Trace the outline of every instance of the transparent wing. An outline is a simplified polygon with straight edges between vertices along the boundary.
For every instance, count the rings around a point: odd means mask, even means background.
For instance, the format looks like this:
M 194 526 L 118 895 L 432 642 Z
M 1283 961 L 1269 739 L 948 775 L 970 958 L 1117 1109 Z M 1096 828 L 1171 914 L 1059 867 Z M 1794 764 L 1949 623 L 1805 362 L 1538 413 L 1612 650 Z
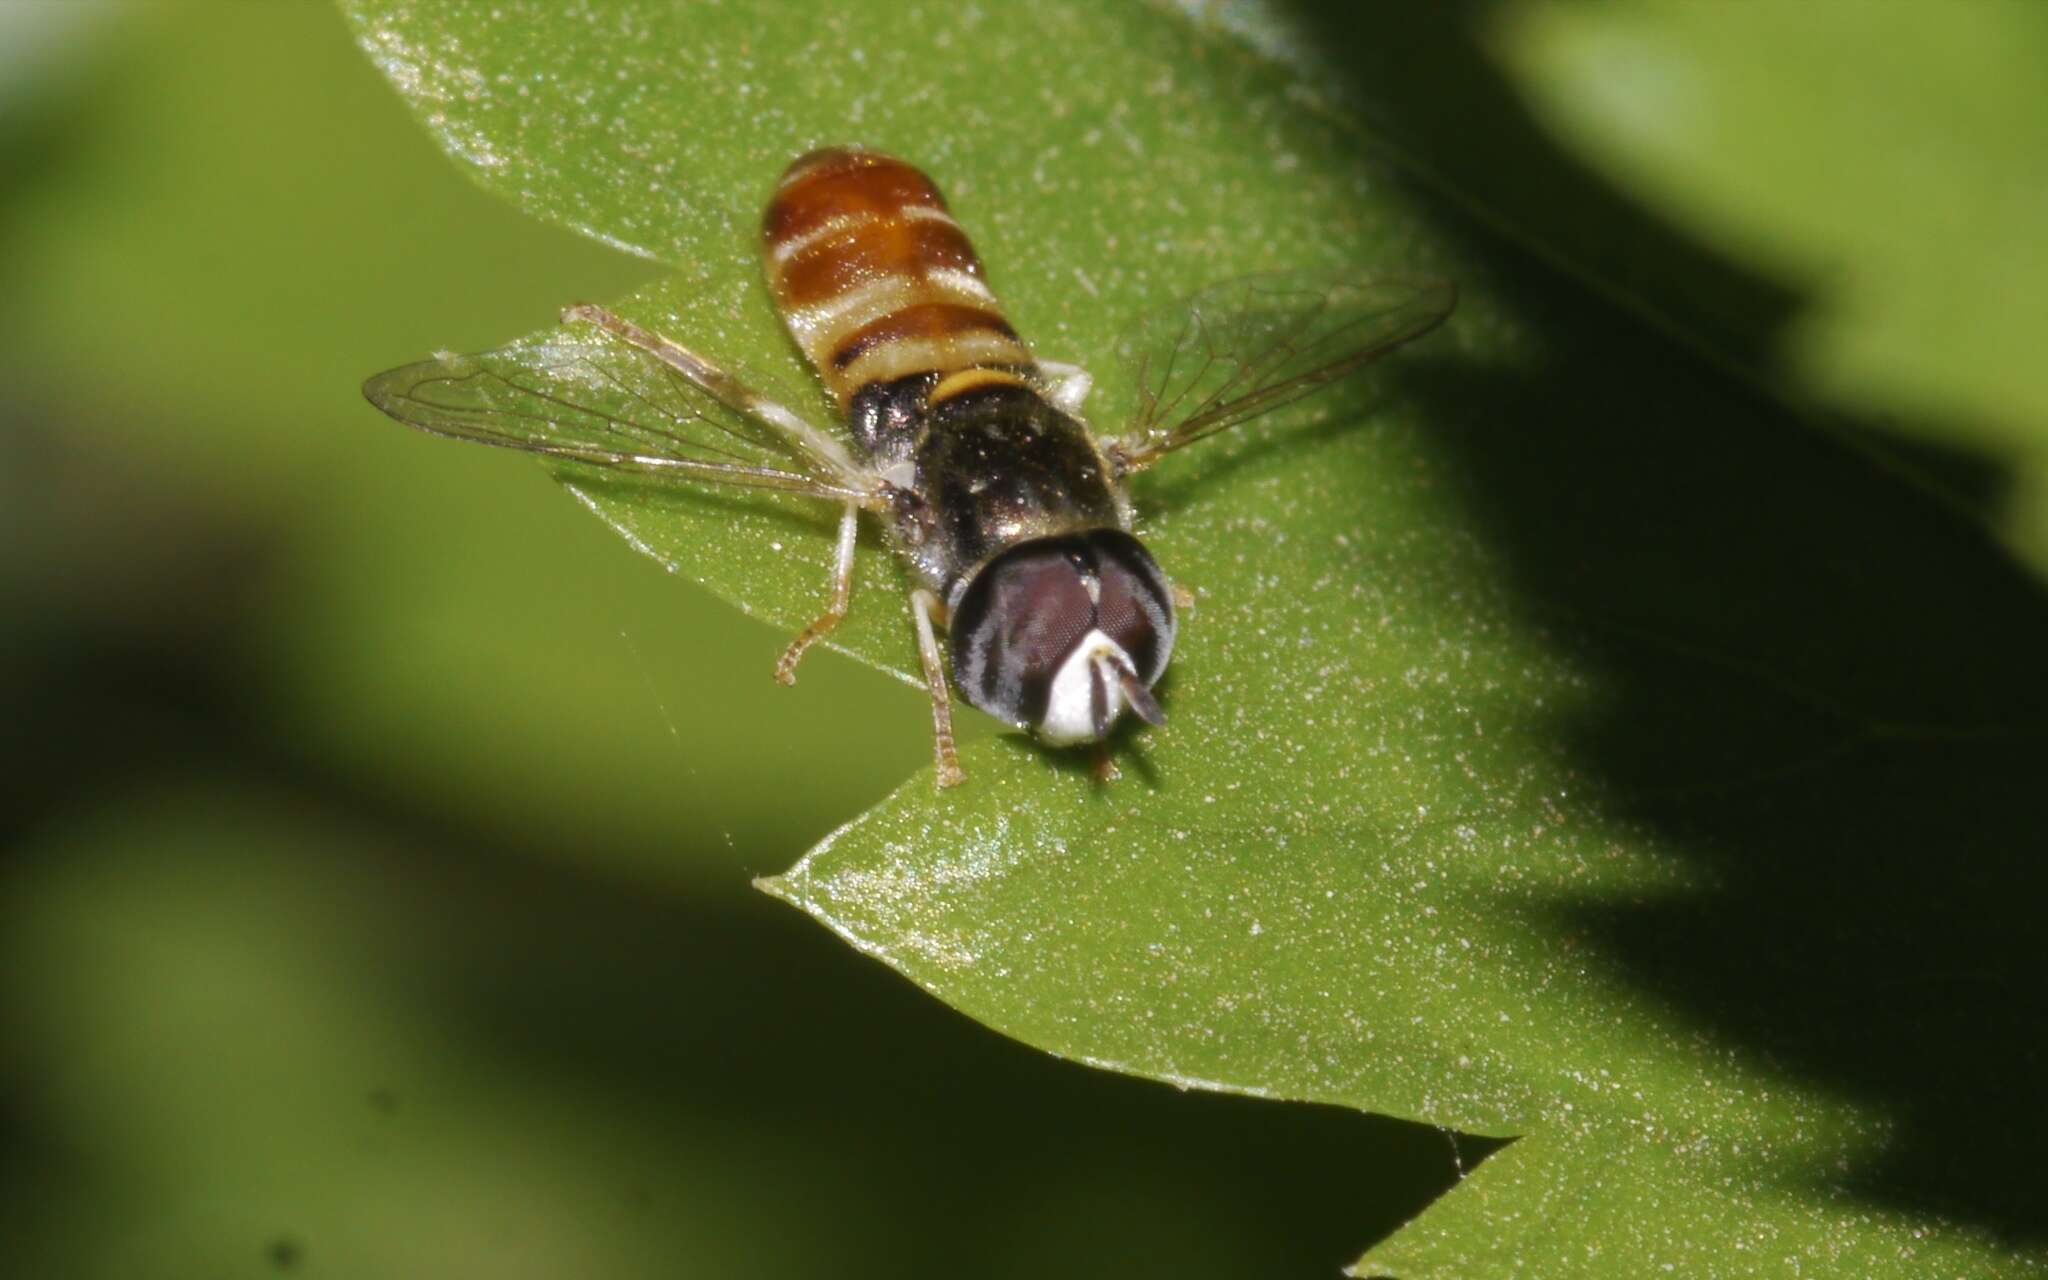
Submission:
M 379 374 L 364 383 L 363 392 L 374 406 L 400 421 L 428 432 L 616 470 L 854 500 L 870 497 L 874 484 L 830 437 L 692 353 L 599 309 L 580 307 L 566 311 L 564 329 L 476 356 L 446 355 Z
M 1436 278 L 1383 276 L 1348 278 L 1291 273 L 1244 277 L 1219 284 L 1144 318 L 1117 349 L 1140 393 L 1127 434 L 1108 443 L 1111 454 L 1127 471 L 1144 468 L 1176 449 L 1285 405 L 1357 370 L 1391 350 L 1432 330 L 1453 311 L 1457 294 L 1449 282 Z

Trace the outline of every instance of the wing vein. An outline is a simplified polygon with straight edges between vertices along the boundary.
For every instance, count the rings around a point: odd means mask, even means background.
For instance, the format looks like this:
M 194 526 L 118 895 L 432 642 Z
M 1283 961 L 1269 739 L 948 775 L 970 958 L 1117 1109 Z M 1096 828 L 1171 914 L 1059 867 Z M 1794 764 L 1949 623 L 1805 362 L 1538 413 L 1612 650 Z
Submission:
M 1138 469 L 1187 444 L 1277 408 L 1349 374 L 1441 324 L 1455 305 L 1455 291 L 1441 279 L 1392 277 L 1339 277 L 1307 272 L 1230 280 L 1147 317 L 1121 346 L 1134 388 L 1134 409 L 1126 433 L 1109 447 L 1126 469 Z

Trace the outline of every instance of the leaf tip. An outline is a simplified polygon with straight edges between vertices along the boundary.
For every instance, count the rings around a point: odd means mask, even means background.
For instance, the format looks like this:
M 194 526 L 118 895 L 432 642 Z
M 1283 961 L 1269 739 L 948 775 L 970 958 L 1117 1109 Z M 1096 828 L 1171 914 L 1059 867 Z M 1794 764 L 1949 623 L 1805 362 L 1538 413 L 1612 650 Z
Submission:
M 753 888 L 769 896 L 801 908 L 802 903 L 786 875 L 774 875 L 772 876 L 757 876 L 751 882 Z

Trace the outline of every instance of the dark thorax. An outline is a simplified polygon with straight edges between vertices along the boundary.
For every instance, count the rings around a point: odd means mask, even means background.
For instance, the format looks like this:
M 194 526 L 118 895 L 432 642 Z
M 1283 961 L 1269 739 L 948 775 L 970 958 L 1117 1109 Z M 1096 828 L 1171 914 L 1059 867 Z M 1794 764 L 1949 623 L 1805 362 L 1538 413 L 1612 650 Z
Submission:
M 1085 427 L 1028 386 L 997 385 L 979 388 L 926 407 L 920 395 L 914 411 L 905 394 L 883 386 L 863 391 L 852 415 L 855 438 L 897 488 L 891 521 L 898 546 L 926 585 L 950 604 L 967 575 L 1000 552 L 1027 540 L 1106 528 L 1127 529 L 1129 522 L 1105 457 Z

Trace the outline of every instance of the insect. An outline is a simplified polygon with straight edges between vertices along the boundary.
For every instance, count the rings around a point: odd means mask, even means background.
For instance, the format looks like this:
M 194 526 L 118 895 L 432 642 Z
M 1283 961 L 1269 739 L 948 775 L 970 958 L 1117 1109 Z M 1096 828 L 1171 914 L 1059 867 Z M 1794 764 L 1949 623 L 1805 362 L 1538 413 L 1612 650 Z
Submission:
M 1038 359 L 1005 319 L 976 254 L 930 178 L 905 162 L 870 150 L 832 147 L 799 157 L 782 176 L 764 214 L 764 271 L 785 326 L 841 412 L 847 440 L 768 399 L 695 352 L 598 306 L 568 307 L 561 333 L 477 356 L 436 358 L 372 377 L 363 391 L 386 414 L 430 432 L 651 477 L 785 491 L 839 504 L 837 543 L 825 608 L 783 652 L 774 673 L 786 685 L 805 651 L 832 631 L 848 610 L 860 512 L 874 513 L 912 581 L 909 606 L 932 712 L 938 785 L 960 783 L 947 678 L 975 706 L 1056 746 L 1102 742 L 1126 711 L 1157 727 L 1165 718 L 1153 689 L 1167 667 L 1177 632 L 1175 591 L 1133 529 L 1129 479 L 1173 451 L 1295 400 L 1438 326 L 1454 307 L 1455 291 L 1441 279 L 1266 276 L 1229 281 L 1151 315 L 1122 346 L 1138 396 L 1119 435 L 1097 435 L 1079 414 L 1092 380 L 1081 369 Z M 943 656 L 934 625 L 948 632 Z

